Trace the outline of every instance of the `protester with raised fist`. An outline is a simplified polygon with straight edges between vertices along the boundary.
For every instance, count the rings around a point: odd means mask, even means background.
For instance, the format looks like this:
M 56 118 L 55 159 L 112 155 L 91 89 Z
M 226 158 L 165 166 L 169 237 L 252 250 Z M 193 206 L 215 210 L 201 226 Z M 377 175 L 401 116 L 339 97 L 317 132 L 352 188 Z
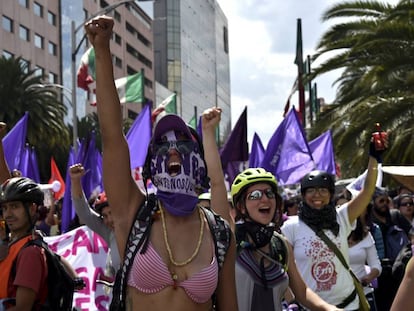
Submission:
M 348 237 L 354 227 L 357 217 L 361 215 L 370 202 L 376 184 L 378 163 L 382 160 L 382 154 L 387 146 L 388 142 L 385 135 L 382 148 L 376 149 L 374 138 L 370 143 L 368 167 L 363 189 L 349 201 L 337 208 L 334 203 L 335 185 L 334 176 L 324 171 L 312 171 L 303 177 L 301 183 L 302 203 L 300 204 L 298 216 L 290 217 L 283 225 L 281 229 L 292 247 L 298 268 L 308 286 L 326 301 L 347 310 L 359 310 L 360 304 L 353 277 L 349 272 Z M 362 293 L 361 303 L 366 296 Z M 327 243 L 332 243 L 329 247 Z

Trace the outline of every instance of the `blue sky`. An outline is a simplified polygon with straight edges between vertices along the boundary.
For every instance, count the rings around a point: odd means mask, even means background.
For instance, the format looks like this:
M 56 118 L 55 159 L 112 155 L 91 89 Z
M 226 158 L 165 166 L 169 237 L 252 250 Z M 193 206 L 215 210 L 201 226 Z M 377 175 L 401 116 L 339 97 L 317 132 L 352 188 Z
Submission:
M 250 145 L 255 132 L 259 135 L 265 147 L 283 118 L 283 110 L 297 75 L 297 67 L 294 63 L 296 48 L 296 29 L 297 19 L 302 18 L 303 56 L 314 54 L 318 41 L 331 24 L 321 21 L 321 17 L 324 11 L 334 4 L 343 1 L 337 0 L 217 0 L 228 20 L 229 33 L 231 83 L 232 127 L 236 123 L 245 106 L 248 106 L 248 138 Z M 331 103 L 335 97 L 335 88 L 333 84 L 342 71 L 336 71 L 321 76 L 314 80 L 318 87 L 318 97 L 323 97 L 327 103 Z M 297 105 L 297 91 L 291 99 L 291 104 Z M 150 6 L 151 2 L 138 2 L 142 6 Z M 395 3 L 399 0 L 388 0 L 389 3 Z

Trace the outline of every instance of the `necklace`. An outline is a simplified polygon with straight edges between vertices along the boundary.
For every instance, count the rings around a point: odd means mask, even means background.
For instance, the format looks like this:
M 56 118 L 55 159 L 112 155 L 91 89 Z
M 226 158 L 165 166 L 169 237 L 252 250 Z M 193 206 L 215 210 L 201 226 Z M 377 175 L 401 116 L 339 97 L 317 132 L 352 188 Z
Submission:
M 200 249 L 204 231 L 204 226 L 203 213 L 201 209 L 197 209 L 199 210 L 200 223 L 201 221 L 199 237 L 196 248 L 195 249 L 193 253 L 187 260 L 180 262 L 176 261 L 173 256 L 172 253 L 171 248 L 169 244 L 165 219 L 163 208 L 160 207 L 160 212 L 163 232 L 165 245 L 169 256 L 170 262 L 175 266 L 184 266 L 190 263 L 197 255 Z

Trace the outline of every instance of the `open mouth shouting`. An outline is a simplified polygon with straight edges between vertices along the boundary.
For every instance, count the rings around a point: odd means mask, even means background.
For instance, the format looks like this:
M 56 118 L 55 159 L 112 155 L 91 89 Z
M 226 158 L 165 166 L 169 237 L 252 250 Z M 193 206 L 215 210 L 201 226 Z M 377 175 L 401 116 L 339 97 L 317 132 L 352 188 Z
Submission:
M 181 163 L 179 162 L 172 161 L 168 163 L 168 172 L 171 177 L 177 176 L 180 172 L 181 174 Z
M 264 207 L 260 207 L 258 210 L 261 214 L 265 215 L 269 215 L 271 212 L 271 208 L 268 206 L 262 206 Z

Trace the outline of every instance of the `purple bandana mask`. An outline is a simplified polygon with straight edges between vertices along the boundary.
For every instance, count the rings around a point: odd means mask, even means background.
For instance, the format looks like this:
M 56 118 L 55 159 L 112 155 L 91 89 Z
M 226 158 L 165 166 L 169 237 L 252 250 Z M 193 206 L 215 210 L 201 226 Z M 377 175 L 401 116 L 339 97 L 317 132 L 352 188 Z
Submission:
M 154 154 L 151 160 L 151 169 L 152 181 L 157 190 L 157 195 L 163 203 L 168 212 L 177 216 L 185 216 L 190 214 L 195 210 L 198 200 L 198 195 L 196 191 L 201 185 L 206 176 L 206 168 L 196 143 L 190 152 L 186 153 L 179 153 L 181 158 L 181 165 L 179 170 L 175 176 L 171 176 L 167 166 L 169 158 L 169 153 L 160 155 Z M 173 145 L 177 142 L 171 141 Z

